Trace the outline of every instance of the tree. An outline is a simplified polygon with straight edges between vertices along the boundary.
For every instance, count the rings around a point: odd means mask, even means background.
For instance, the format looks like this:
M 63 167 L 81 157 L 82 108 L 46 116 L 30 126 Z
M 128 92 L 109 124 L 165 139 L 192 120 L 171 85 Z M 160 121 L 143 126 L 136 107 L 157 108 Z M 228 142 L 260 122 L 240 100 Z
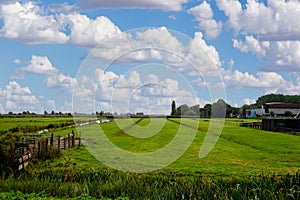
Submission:
M 195 111 L 190 109 L 191 110 L 186 111 L 184 114 L 184 115 L 189 116 L 196 116 L 196 112 Z
M 209 118 L 211 115 L 212 105 L 211 104 L 207 104 L 203 107 L 206 109 L 207 109 L 208 114 Z
M 285 111 L 284 116 L 286 117 L 290 117 L 294 114 L 290 111 Z
M 176 114 L 176 105 L 174 100 L 172 101 L 171 110 L 171 116 L 175 116 Z
M 227 105 L 223 99 L 219 99 L 218 101 L 212 104 L 212 117 L 215 118 L 225 118 L 226 116 L 226 109 Z
M 190 110 L 193 110 L 195 112 L 195 116 L 200 116 L 200 105 L 198 104 L 196 105 L 195 105 L 191 107 L 190 106 Z
M 257 107 L 261 107 L 263 105 L 267 103 L 274 102 L 282 102 L 287 103 L 300 104 L 300 95 L 292 95 L 274 94 L 267 94 L 262 96 L 257 99 L 256 104 Z
M 180 106 L 179 106 L 176 111 L 176 115 L 180 116 L 184 115 L 185 112 L 189 110 L 189 109 L 188 105 L 184 104 Z
M 48 115 L 48 113 L 45 109 L 44 114 L 44 115 Z
M 240 113 L 243 118 L 246 117 L 246 110 L 251 108 L 250 107 L 250 106 L 246 104 L 245 104 L 240 108 L 240 112 L 242 113 Z

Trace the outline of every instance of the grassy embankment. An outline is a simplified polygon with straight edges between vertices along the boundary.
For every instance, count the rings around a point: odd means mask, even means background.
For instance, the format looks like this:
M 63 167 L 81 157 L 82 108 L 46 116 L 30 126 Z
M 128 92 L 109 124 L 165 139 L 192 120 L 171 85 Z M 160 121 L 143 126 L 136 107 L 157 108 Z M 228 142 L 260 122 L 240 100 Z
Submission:
M 12 191 L 20 191 L 24 193 L 42 193 L 46 195 L 66 198 L 86 195 L 101 198 L 107 197 L 112 198 L 123 197 L 157 199 L 199 198 L 210 199 L 224 199 L 228 198 L 241 199 L 300 199 L 300 178 L 297 172 L 300 168 L 300 137 L 291 135 L 263 131 L 254 129 L 239 127 L 239 120 L 226 120 L 221 136 L 213 150 L 204 159 L 199 159 L 199 151 L 209 125 L 209 120 L 200 120 L 198 129 L 193 119 L 184 123 L 189 125 L 180 127 L 188 134 L 196 130 L 196 135 L 192 144 L 180 158 L 168 167 L 148 174 L 132 174 L 109 169 L 95 159 L 84 147 L 65 150 L 61 158 L 52 162 L 36 163 L 19 176 L 2 177 L 0 191 L 10 191 L 12 196 L 17 194 Z M 142 153 L 154 151 L 167 145 L 174 137 L 178 130 L 178 119 L 166 120 L 164 126 L 155 136 L 148 138 L 136 138 L 124 133 L 129 130 L 135 132 L 134 129 L 139 127 L 146 127 L 149 123 L 148 119 L 141 120 L 135 119 L 135 124 L 131 126 L 129 121 L 124 121 L 124 127 L 131 127 L 124 132 L 120 129 L 115 122 L 105 123 L 101 126 L 108 138 L 116 145 L 125 150 Z

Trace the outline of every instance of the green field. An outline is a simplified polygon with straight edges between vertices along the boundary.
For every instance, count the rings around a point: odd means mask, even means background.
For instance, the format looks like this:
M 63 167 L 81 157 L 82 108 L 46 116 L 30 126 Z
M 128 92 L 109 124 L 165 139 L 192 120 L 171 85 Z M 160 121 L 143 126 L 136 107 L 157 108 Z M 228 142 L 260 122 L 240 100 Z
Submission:
M 0 117 L 0 134 L 4 134 L 7 132 L 17 132 L 21 131 L 25 134 L 34 134 L 39 133 L 37 132 L 41 130 L 48 129 L 53 133 L 60 134 L 56 131 L 62 131 L 62 134 L 66 134 L 64 130 L 70 126 L 70 125 L 74 123 L 74 121 L 72 117 L 60 116 L 33 116 L 35 117 L 29 116 L 20 116 L 16 115 L 18 116 L 4 117 Z
M 239 126 L 239 122 L 246 122 L 254 120 L 234 119 L 226 119 L 222 133 L 212 151 L 205 158 L 199 158 L 199 152 L 212 119 L 185 119 L 181 124 L 179 119 L 145 119 L 125 119 L 101 124 L 101 129 L 113 144 L 126 151 L 140 154 L 153 152 L 164 147 L 172 142 L 179 130 L 184 134 L 196 133 L 193 141 L 190 145 L 184 140 L 176 145 L 187 145 L 187 150 L 177 160 L 166 167 L 150 173 L 143 173 L 139 174 L 124 172 L 112 169 L 99 162 L 94 156 L 110 156 L 110 153 L 100 154 L 108 150 L 104 143 L 97 150 L 89 149 L 95 140 L 99 136 L 97 131 L 90 134 L 91 130 L 100 130 L 97 124 L 85 126 L 78 129 L 81 134 L 87 148 L 83 146 L 62 151 L 62 157 L 54 160 L 40 161 L 33 163 L 23 172 L 17 175 L 3 176 L 0 182 L 0 192 L 9 192 L 1 195 L 13 198 L 18 195 L 25 199 L 34 193 L 44 197 L 71 198 L 78 197 L 79 199 L 106 198 L 128 197 L 130 199 L 226 199 L 300 199 L 300 179 L 298 171 L 300 167 L 300 136 L 258 130 Z M 160 161 L 163 157 L 152 159 L 145 163 L 141 163 L 141 167 L 153 162 Z M 119 159 L 131 162 L 130 157 L 124 158 Z M 162 125 L 156 133 L 155 126 L 161 126 Z M 72 128 L 68 128 L 65 132 L 70 132 Z M 153 130 L 156 134 L 152 136 Z
M 210 122 L 209 120 L 200 120 L 198 129 L 194 120 L 190 118 L 190 121 L 185 121 L 185 124 L 190 123 L 191 127 L 182 127 L 187 134 L 194 131 L 193 129 L 197 129 L 197 134 L 192 144 L 184 154 L 176 162 L 161 170 L 185 174 L 196 174 L 217 176 L 221 176 L 237 174 L 237 175 L 258 174 L 263 172 L 269 174 L 275 173 L 276 174 L 294 173 L 300 169 L 300 137 L 276 132 L 270 132 L 243 127 L 239 127 L 240 120 L 226 120 L 222 133 L 217 143 L 211 152 L 205 158 L 199 159 L 199 152 Z M 101 125 L 102 129 L 110 140 L 119 147 L 125 150 L 133 152 L 142 153 L 154 151 L 167 145 L 174 137 L 178 130 L 179 124 L 175 123 L 180 121 L 180 119 L 174 119 L 170 120 L 166 120 L 163 128 L 155 136 L 148 138 L 137 138 L 124 133 L 115 122 L 106 123 Z M 92 156 L 86 151 L 76 151 L 66 155 L 77 164 L 87 167 L 89 166 L 93 167 L 102 166 L 101 163 L 91 162 Z M 130 128 L 132 130 L 138 126 L 143 127 L 149 123 L 149 119 L 144 119 Z M 158 121 L 164 119 L 154 119 Z M 124 127 L 128 126 L 128 121 Z

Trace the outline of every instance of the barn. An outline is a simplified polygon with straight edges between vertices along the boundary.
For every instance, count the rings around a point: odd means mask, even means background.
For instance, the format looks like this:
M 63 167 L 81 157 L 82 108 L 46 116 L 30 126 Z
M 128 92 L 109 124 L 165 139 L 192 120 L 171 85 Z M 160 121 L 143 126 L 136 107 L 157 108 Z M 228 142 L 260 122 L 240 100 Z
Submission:
M 246 110 L 246 117 L 248 118 L 255 117 L 260 116 L 258 117 L 264 116 L 268 116 L 272 115 L 276 117 L 281 117 L 289 115 L 291 116 L 295 116 L 299 114 L 300 110 L 300 104 L 295 104 L 280 102 L 272 102 L 264 104 L 261 108 L 250 109 Z

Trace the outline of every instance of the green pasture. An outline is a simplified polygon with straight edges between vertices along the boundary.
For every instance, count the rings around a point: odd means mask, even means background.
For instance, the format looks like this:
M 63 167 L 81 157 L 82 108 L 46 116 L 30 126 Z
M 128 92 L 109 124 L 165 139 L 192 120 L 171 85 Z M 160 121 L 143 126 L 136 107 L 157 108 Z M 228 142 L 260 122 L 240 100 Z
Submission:
M 294 173 L 300 169 L 300 137 L 292 135 L 275 132 L 271 132 L 248 128 L 243 127 L 239 127 L 239 122 L 248 120 L 230 119 L 225 121 L 224 127 L 220 137 L 213 149 L 205 158 L 199 158 L 199 152 L 210 123 L 210 119 L 202 119 L 198 121 L 194 119 L 185 120 L 180 126 L 180 119 L 172 119 L 168 120 L 162 119 L 153 119 L 150 123 L 150 119 L 136 120 L 126 119 L 121 122 L 113 122 L 101 124 L 101 129 L 114 144 L 120 148 L 130 152 L 141 153 L 153 152 L 169 144 L 174 138 L 180 128 L 185 134 L 196 133 L 192 143 L 184 154 L 180 158 L 170 165 L 156 172 L 173 172 L 181 174 L 222 176 L 233 175 L 254 175 L 262 173 L 271 174 L 277 174 Z M 73 150 L 68 150 L 64 152 L 64 156 L 58 162 L 70 161 L 80 166 L 89 167 L 105 167 L 100 163 L 85 149 L 79 151 Z M 140 138 L 144 129 L 152 123 L 156 124 L 158 120 L 164 120 L 164 125 L 154 136 L 147 138 Z M 83 137 L 85 137 L 83 127 L 82 132 Z M 137 133 L 138 137 L 130 135 Z M 135 132 L 140 129 L 140 132 Z M 143 132 L 147 134 L 147 131 Z
M 67 122 L 72 122 L 74 118 L 70 117 L 45 117 L 39 116 L 37 117 L 4 117 L 0 118 L 0 131 L 4 131 L 18 126 L 22 127 L 29 126 L 46 126 L 50 124 L 55 124 Z
M 216 144 L 210 153 L 205 158 L 199 158 L 199 152 L 209 127 L 212 123 L 210 119 L 180 119 L 176 118 L 168 119 L 134 119 L 124 119 L 101 124 L 96 124 L 78 127 L 77 132 L 81 133 L 83 145 L 61 151 L 63 155 L 59 158 L 33 162 L 23 171 L 5 175 L 0 178 L 0 199 L 109 199 L 300 199 L 300 180 L 299 176 L 300 162 L 300 137 L 281 133 L 270 132 L 238 126 L 242 122 L 258 121 L 255 119 L 248 120 L 240 119 L 226 119 L 222 132 Z M 180 157 L 168 166 L 150 173 L 130 173 L 112 169 L 99 162 L 90 152 L 89 146 L 101 135 L 106 137 L 116 146 L 128 152 L 140 154 L 154 152 L 170 144 L 176 139 L 182 139 L 177 142 L 178 147 L 186 145 L 187 149 Z M 151 159 L 142 165 L 150 164 L 173 155 L 165 155 L 161 157 Z M 107 151 L 105 144 L 100 143 L 98 151 Z M 194 137 L 191 143 L 188 143 L 185 136 Z M 54 134 L 61 134 L 63 130 L 56 130 Z M 71 132 L 72 128 L 65 128 L 65 132 Z M 130 160 L 129 157 L 121 158 L 119 159 Z M 105 156 L 110 156 L 110 152 Z

